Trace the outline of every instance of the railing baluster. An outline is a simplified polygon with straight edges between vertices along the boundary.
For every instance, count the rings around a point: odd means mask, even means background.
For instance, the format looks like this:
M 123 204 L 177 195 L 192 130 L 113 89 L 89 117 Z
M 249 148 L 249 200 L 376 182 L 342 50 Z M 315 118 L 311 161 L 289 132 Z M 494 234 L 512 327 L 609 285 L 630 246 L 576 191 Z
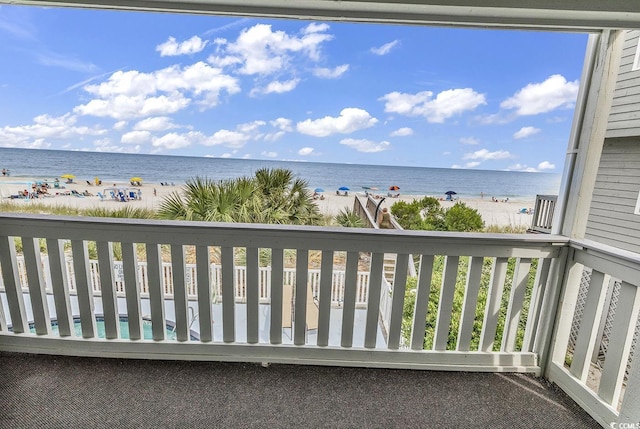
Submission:
M 331 293 L 333 274 L 333 265 L 334 251 L 322 251 L 320 280 L 319 289 L 319 314 L 318 329 L 317 346 L 327 346 L 329 337 L 330 317 L 332 301 L 331 298 Z
M 549 273 L 552 260 L 549 258 L 539 258 L 532 292 L 523 341 L 522 350 L 524 352 L 532 351 L 534 344 L 534 340 L 538 331 L 539 322 L 543 300 L 546 290 L 547 283 L 549 280 Z
M 113 260 L 113 246 L 111 242 L 99 241 L 96 244 L 97 249 L 102 300 L 105 332 L 105 339 L 115 339 L 120 337 L 119 313 L 113 272 L 114 261 Z
M 129 335 L 131 340 L 139 340 L 143 338 L 142 333 L 141 307 L 140 294 L 140 288 L 137 277 L 138 272 L 136 251 L 134 243 L 121 242 L 122 249 L 123 267 L 125 288 L 125 292 L 127 308 L 127 315 L 129 330 Z
M 433 270 L 434 256 L 422 254 L 420 262 L 419 275 L 415 301 L 415 305 L 412 326 L 411 349 L 416 350 L 424 350 L 424 339 L 426 327 L 426 322 Z
M 7 298 L 12 327 L 14 333 L 24 333 L 29 331 L 24 304 L 24 298 L 18 270 L 14 238 L 5 236 L 0 239 L 0 262 L 2 265 L 2 273 L 5 290 Z
M 522 313 L 524 300 L 528 283 L 531 264 L 531 259 L 525 258 L 518 258 L 514 269 L 513 282 L 510 293 L 510 298 L 505 320 L 505 326 L 502 339 L 501 350 L 509 352 L 515 351 L 516 341 L 520 318 Z
M 147 267 L 147 279 L 152 326 L 152 334 L 154 340 L 165 340 L 166 324 L 164 305 L 164 295 L 165 291 L 163 285 L 163 266 L 159 249 L 160 245 L 153 243 L 146 243 Z
M 308 250 L 304 249 L 298 249 L 296 257 L 296 272 L 294 304 L 294 345 L 304 345 L 306 341 L 306 314 L 308 279 Z
M 609 277 L 598 271 L 593 270 L 591 276 L 585 304 L 583 310 L 579 330 L 574 349 L 573 358 L 571 363 L 570 372 L 585 383 L 590 368 L 591 358 L 596 341 L 595 335 L 598 327 L 596 321 L 600 320 L 603 310 L 607 289 L 604 285 L 608 283 Z
M 212 326 L 213 320 L 211 306 L 212 294 L 212 290 L 210 282 L 209 257 L 209 248 L 205 245 L 198 245 L 196 248 L 196 256 L 198 307 L 198 315 L 200 331 L 200 342 L 211 342 L 213 339 L 213 333 Z
M 271 277 L 270 330 L 270 344 L 282 344 L 283 319 L 283 287 L 284 283 L 283 272 L 283 249 L 279 249 L 273 248 L 272 253 L 271 267 L 272 265 Z
M 71 307 L 68 280 L 65 260 L 64 249 L 62 241 L 55 239 L 47 239 L 47 248 L 49 264 L 49 270 L 56 313 L 59 335 L 63 337 L 74 335 L 74 331 L 73 318 L 71 312 Z
M 370 272 L 368 288 L 368 296 L 365 335 L 365 340 L 364 344 L 365 348 L 375 348 L 377 343 L 378 322 L 380 313 L 380 299 L 382 284 L 383 267 L 384 259 L 384 254 L 378 252 L 371 255 Z
M 188 318 L 188 304 L 185 262 L 185 250 L 183 245 L 171 244 L 171 259 L 173 291 L 173 295 L 175 310 L 175 327 L 176 339 L 179 341 L 188 341 L 190 337 L 190 322 Z
M 248 247 L 246 250 L 246 283 L 245 288 L 246 292 L 247 342 L 253 344 L 259 342 L 259 297 L 259 261 L 258 248 Z
M 480 339 L 479 351 L 490 352 L 493 350 L 500 311 L 501 302 L 503 293 L 507 270 L 508 258 L 495 258 L 493 265 L 491 277 L 483 323 L 481 341 Z
M 344 302 L 342 318 L 342 324 L 341 347 L 352 347 L 353 343 L 353 333 L 355 312 L 356 292 L 356 287 L 359 253 L 354 251 L 349 251 L 347 254 L 344 289 Z
M 221 256 L 222 262 L 222 297 L 223 339 L 224 342 L 235 342 L 235 322 L 234 271 L 234 248 L 226 246 L 222 248 Z
M 461 351 L 469 351 L 475 320 L 476 310 L 481 279 L 484 257 L 470 257 L 465 288 L 464 299 L 459 327 L 456 350 Z
M 392 307 L 390 324 L 388 338 L 388 349 L 398 349 L 400 345 L 404 300 L 406 285 L 408 268 L 409 254 L 398 254 L 396 260 L 393 285 Z
M 82 335 L 85 338 L 92 338 L 96 336 L 96 324 L 94 312 L 93 292 L 90 286 L 89 258 L 87 244 L 85 240 L 72 240 L 71 242 L 73 257 L 73 265 L 80 316 Z
M 436 324 L 433 345 L 434 343 L 434 350 L 446 350 L 447 346 L 453 307 L 453 301 L 455 290 L 459 260 L 459 256 L 446 256 L 446 258 L 439 301 L 439 306 Z
M 606 402 L 617 408 L 627 361 L 640 306 L 640 298 L 639 287 L 622 281 L 608 346 L 597 394 Z
M 0 262 L 2 265 L 2 279 L 4 282 L 4 289 L 7 295 L 7 302 L 11 319 L 11 325 L 15 334 L 22 334 L 29 331 L 29 326 L 27 322 L 27 314 L 24 308 L 24 296 L 22 293 L 22 285 L 20 282 L 20 276 L 18 272 L 18 261 L 16 255 L 16 249 L 13 237 L 4 236 L 0 240 Z
M 51 334 L 51 323 L 48 306 L 44 279 L 42 271 L 41 255 L 39 247 L 39 239 L 30 237 L 23 237 L 22 241 L 28 280 L 29 292 L 33 315 L 36 334 L 41 335 L 47 335 Z

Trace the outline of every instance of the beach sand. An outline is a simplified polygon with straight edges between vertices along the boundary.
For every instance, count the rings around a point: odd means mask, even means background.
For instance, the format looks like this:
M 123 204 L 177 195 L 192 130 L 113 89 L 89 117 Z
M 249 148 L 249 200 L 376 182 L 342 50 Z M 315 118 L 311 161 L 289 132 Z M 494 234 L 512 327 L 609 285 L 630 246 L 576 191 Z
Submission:
M 30 183 L 40 182 L 45 179 L 6 177 L 0 177 L 0 197 L 3 201 L 11 201 L 17 204 L 24 204 L 41 203 L 48 206 L 59 206 L 83 209 L 96 207 L 100 208 L 117 209 L 127 205 L 139 208 L 158 209 L 164 197 L 175 191 L 180 192 L 183 186 L 164 186 L 157 183 L 143 183 L 142 187 L 131 188 L 142 191 L 142 199 L 123 202 L 112 200 L 108 197 L 101 201 L 97 194 L 110 187 L 130 187 L 127 181 L 90 186 L 84 181 L 69 184 L 60 182 L 64 189 L 49 188 L 50 196 L 30 200 L 20 199 L 8 199 L 12 195 L 16 195 L 20 190 L 31 189 Z M 492 225 L 503 227 L 511 226 L 517 228 L 527 227 L 531 225 L 532 215 L 518 213 L 520 209 L 533 207 L 534 201 L 519 200 L 506 202 L 492 202 L 490 198 L 480 199 L 468 199 L 464 198 L 460 200 L 472 208 L 478 210 L 487 226 Z M 364 194 L 359 194 L 350 193 L 348 197 L 325 192 L 323 200 L 316 200 L 320 210 L 323 215 L 335 216 L 343 208 L 354 209 L 354 196 L 358 195 L 364 202 Z M 393 203 L 400 200 L 410 202 L 423 196 L 409 195 L 402 195 L 396 198 L 385 198 L 381 206 L 390 208 Z M 72 190 L 82 193 L 86 190 L 95 195 L 82 197 L 64 194 Z M 447 208 L 451 207 L 456 202 L 446 201 L 441 201 L 442 207 Z M 53 186 L 53 180 L 48 180 L 49 185 Z
M 511 200 L 508 202 L 492 202 L 489 197 L 483 199 L 479 198 L 475 199 L 463 198 L 459 200 L 468 206 L 478 211 L 487 226 L 493 225 L 501 227 L 506 227 L 510 226 L 515 228 L 530 227 L 532 220 L 532 215 L 519 212 L 523 208 L 527 209 L 533 208 L 535 201 L 521 200 Z M 350 193 L 348 197 L 327 193 L 324 200 L 316 200 L 322 214 L 333 216 L 346 207 L 351 210 L 354 206 L 354 194 Z M 423 198 L 423 196 L 411 195 L 402 195 L 396 198 L 385 198 L 380 207 L 381 209 L 385 207 L 390 209 L 393 204 L 398 201 L 403 201 L 410 202 L 414 200 Z M 440 201 L 442 207 L 446 209 L 452 207 L 456 201 Z M 357 193 L 361 198 L 364 203 L 365 199 L 364 194 Z

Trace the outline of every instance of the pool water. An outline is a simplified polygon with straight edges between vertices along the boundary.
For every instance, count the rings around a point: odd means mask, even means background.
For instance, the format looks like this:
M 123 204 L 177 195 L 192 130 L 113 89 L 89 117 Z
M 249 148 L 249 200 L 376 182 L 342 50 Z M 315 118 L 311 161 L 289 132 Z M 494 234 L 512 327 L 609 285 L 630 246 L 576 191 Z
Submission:
M 119 323 L 120 325 L 120 339 L 129 339 L 129 332 L 128 319 L 125 317 L 120 317 Z M 152 340 L 153 338 L 151 321 L 142 319 L 142 323 L 143 339 L 148 340 Z M 96 317 L 96 332 L 98 338 L 105 338 L 105 325 L 103 317 Z M 75 336 L 82 337 L 82 330 L 80 321 L 78 318 L 74 318 L 74 324 Z M 171 326 L 166 326 L 166 332 L 165 339 L 170 340 L 176 340 L 176 335 Z M 58 325 L 57 321 L 52 321 L 52 335 L 59 335 Z M 35 328 L 31 323 L 30 328 L 31 333 L 35 333 Z M 192 334 L 191 336 L 191 340 L 198 340 Z

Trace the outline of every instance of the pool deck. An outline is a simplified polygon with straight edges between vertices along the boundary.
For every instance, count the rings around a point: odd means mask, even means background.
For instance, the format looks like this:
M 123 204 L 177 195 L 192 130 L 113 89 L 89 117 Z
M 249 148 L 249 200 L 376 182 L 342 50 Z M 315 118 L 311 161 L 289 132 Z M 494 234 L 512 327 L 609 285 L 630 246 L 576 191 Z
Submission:
M 541 379 L 521 374 L 471 373 L 286 365 L 263 367 L 258 364 L 83 358 L 1 352 L 0 357 L 0 428 L 227 428 L 231 427 L 282 428 L 446 428 L 596 428 L 600 426 L 558 388 Z

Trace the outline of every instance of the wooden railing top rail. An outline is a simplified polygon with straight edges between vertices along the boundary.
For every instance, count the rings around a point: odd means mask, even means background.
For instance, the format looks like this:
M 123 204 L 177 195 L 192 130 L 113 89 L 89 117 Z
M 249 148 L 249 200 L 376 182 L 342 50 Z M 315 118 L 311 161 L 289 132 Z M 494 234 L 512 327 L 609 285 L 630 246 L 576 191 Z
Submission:
M 21 214 L 0 214 L 0 236 L 28 237 L 134 243 L 147 243 L 269 248 L 347 251 L 372 251 L 395 252 L 401 254 L 464 254 L 470 256 L 482 256 L 505 257 L 516 256 L 513 249 L 518 249 L 517 257 L 554 257 L 559 248 L 567 244 L 568 238 L 555 235 L 543 235 L 435 232 L 431 231 L 407 231 L 333 227 L 322 227 L 287 225 L 222 223 L 101 218 L 85 218 L 58 216 L 26 215 Z

